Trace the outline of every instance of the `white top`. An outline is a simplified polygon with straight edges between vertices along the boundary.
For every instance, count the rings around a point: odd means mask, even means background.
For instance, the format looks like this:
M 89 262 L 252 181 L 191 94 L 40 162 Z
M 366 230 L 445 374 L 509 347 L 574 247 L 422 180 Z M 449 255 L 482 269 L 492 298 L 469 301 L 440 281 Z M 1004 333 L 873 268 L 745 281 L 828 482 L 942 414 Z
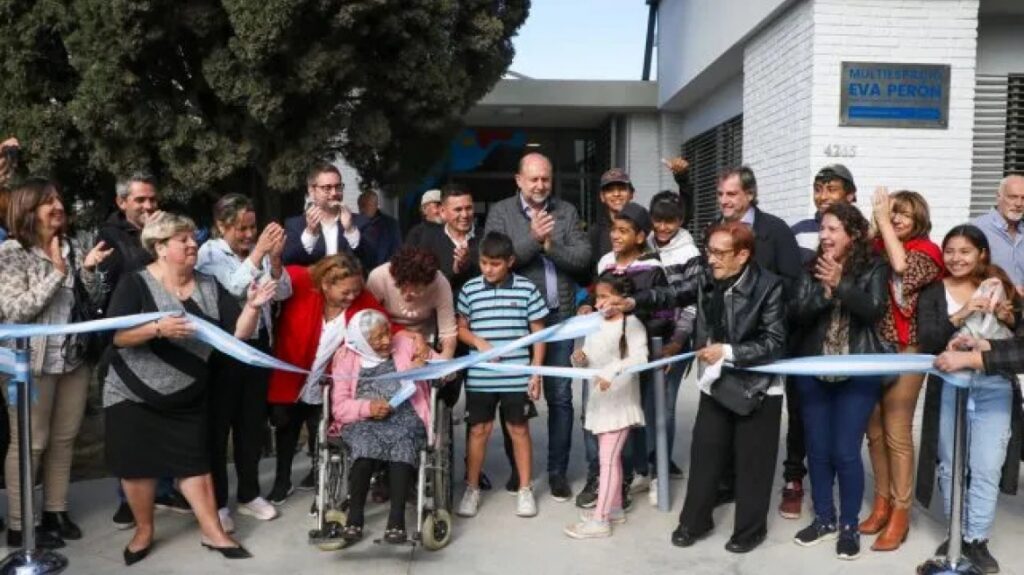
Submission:
M 599 390 L 595 381 L 587 382 L 591 387 L 586 408 L 584 428 L 594 433 L 603 433 L 646 424 L 641 404 L 638 374 L 622 375 L 622 371 L 631 366 L 648 362 L 647 333 L 641 322 L 630 314 L 626 319 L 626 340 L 628 349 L 626 357 L 621 358 L 619 345 L 623 329 L 622 319 L 605 320 L 598 331 L 586 337 L 582 348 L 588 359 L 587 367 L 601 370 L 600 377 L 612 383 L 606 391 Z
M 335 353 L 344 341 L 346 332 L 346 322 L 345 313 L 341 312 L 333 319 L 329 321 L 324 320 L 321 334 L 315 358 L 308 377 L 299 396 L 301 402 L 311 405 L 322 405 L 322 394 L 319 383 L 328 365 L 331 361 Z
M 328 222 L 323 220 L 320 224 L 321 232 L 325 241 L 325 255 L 329 256 L 338 254 L 338 237 L 337 230 L 340 220 L 340 216 Z M 318 236 L 312 234 L 307 230 L 304 229 L 300 237 L 303 247 L 307 253 L 312 253 L 315 248 Z M 353 225 L 351 232 L 344 232 L 345 239 L 353 251 L 358 247 L 360 240 L 360 232 L 357 226 Z

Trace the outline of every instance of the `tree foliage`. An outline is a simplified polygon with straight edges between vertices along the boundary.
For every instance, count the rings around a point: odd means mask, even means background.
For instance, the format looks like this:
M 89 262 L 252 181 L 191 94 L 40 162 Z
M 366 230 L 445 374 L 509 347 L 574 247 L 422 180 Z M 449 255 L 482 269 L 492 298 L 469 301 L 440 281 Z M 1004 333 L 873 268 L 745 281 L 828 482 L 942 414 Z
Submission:
M 297 189 L 312 158 L 342 154 L 371 184 L 384 184 L 397 175 L 411 149 L 444 151 L 440 145 L 460 116 L 490 89 L 508 67 L 514 54 L 511 39 L 526 18 L 530 0 L 0 0 L 0 133 L 16 134 L 22 141 L 31 170 L 53 172 L 82 197 L 95 198 L 117 175 L 148 168 L 162 180 L 165 193 L 181 199 L 231 190 L 252 192 L 269 212 L 276 213 L 277 193 Z

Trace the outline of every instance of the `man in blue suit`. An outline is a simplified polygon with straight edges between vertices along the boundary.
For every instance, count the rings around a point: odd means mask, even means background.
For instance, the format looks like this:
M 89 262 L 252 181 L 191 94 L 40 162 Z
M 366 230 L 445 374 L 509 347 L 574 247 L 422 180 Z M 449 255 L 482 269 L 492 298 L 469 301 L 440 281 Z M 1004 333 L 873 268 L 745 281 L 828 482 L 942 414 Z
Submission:
M 304 214 L 286 219 L 285 223 L 286 239 L 282 257 L 284 265 L 311 265 L 326 256 L 344 252 L 352 257 L 360 248 L 362 216 L 352 213 L 342 202 L 344 187 L 340 171 L 333 164 L 321 161 L 316 163 L 307 175 L 307 187 L 306 210 Z

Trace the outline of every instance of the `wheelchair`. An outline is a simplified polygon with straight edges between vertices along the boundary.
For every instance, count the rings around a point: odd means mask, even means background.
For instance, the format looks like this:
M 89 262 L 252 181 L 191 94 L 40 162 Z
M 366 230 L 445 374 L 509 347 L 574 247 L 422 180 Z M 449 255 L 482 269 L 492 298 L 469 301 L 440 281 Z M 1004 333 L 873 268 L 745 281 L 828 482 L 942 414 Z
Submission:
M 431 424 L 427 429 L 427 442 L 425 448 L 420 451 L 416 490 L 416 529 L 411 534 L 411 542 L 418 542 L 427 550 L 438 550 L 448 545 L 452 537 L 453 481 L 452 416 L 451 409 L 437 397 L 440 382 L 432 382 L 429 399 Z M 339 438 L 329 438 L 327 434 L 331 419 L 330 408 L 330 379 L 322 382 L 323 415 L 318 426 L 314 459 L 317 478 L 316 493 L 311 511 L 316 520 L 316 528 L 309 531 L 309 543 L 324 551 L 340 550 L 348 544 L 340 535 L 347 521 L 349 472 L 350 459 L 347 448 Z

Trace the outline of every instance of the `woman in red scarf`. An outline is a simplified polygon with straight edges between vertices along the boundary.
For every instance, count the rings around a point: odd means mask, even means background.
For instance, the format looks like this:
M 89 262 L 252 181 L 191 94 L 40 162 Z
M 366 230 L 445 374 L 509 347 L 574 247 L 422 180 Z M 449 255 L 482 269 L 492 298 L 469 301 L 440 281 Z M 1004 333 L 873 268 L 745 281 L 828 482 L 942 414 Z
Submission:
M 876 190 L 873 200 L 873 214 L 878 233 L 875 249 L 885 254 L 892 269 L 890 285 L 890 311 L 883 319 L 879 327 L 883 338 L 894 345 L 901 353 L 916 353 L 918 349 L 915 317 L 919 295 L 922 289 L 943 276 L 944 269 L 941 249 L 928 238 L 931 227 L 928 204 L 920 194 L 910 191 L 901 191 L 891 194 L 883 187 Z M 872 514 L 859 526 L 862 534 L 880 534 L 871 548 L 877 551 L 888 551 L 898 549 L 908 534 L 914 470 L 914 447 L 912 433 L 912 422 L 923 380 L 923 374 L 904 374 L 883 389 L 883 395 L 870 420 L 867 432 L 871 462 L 875 478 L 875 500 Z

